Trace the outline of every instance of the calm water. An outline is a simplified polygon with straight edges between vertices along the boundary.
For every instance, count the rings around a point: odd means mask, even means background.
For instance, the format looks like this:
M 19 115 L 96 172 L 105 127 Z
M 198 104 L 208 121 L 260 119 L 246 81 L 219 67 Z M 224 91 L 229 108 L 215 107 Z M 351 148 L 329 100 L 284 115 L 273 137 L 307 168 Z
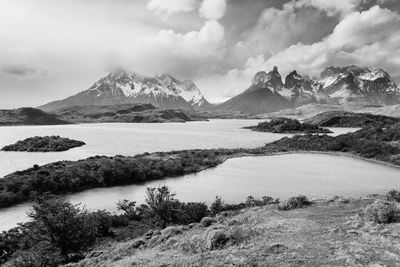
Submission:
M 183 201 L 205 201 L 209 203 L 219 194 L 226 202 L 240 202 L 250 195 L 257 197 L 267 195 L 284 199 L 293 195 L 303 194 L 311 198 L 323 198 L 337 195 L 352 196 L 359 196 L 371 193 L 382 193 L 394 188 L 400 188 L 400 169 L 343 156 L 320 154 L 286 154 L 286 155 L 251 157 L 247 157 L 230 159 L 215 168 L 206 170 L 199 173 L 186 176 L 148 183 L 144 185 L 137 185 L 90 190 L 69 196 L 73 203 L 81 203 L 91 210 L 104 209 L 116 212 L 115 203 L 122 199 L 128 199 L 142 203 L 145 196 L 145 190 L 147 186 L 167 185 L 177 193 L 177 198 Z M 0 230 L 8 229 L 17 223 L 26 219 L 26 212 L 30 207 L 29 203 L 7 209 L 0 210 Z
M 61 160 L 77 160 L 96 155 L 105 155 L 109 156 L 120 155 L 133 155 L 145 152 L 165 151 L 200 148 L 221 148 L 256 147 L 289 135 L 256 132 L 240 128 L 246 126 L 255 125 L 261 121 L 253 120 L 212 120 L 208 122 L 175 123 L 153 124 L 149 123 L 137 124 L 116 123 L 108 124 L 91 124 L 48 126 L 24 126 L 0 127 L 0 148 L 4 146 L 29 137 L 35 136 L 58 135 L 83 141 L 87 145 L 64 152 L 46 153 L 18 152 L 6 152 L 0 151 L 0 177 L 18 170 L 22 170 L 32 167 L 35 163 L 40 165 Z M 336 128 L 332 130 L 337 134 L 355 130 L 356 129 Z

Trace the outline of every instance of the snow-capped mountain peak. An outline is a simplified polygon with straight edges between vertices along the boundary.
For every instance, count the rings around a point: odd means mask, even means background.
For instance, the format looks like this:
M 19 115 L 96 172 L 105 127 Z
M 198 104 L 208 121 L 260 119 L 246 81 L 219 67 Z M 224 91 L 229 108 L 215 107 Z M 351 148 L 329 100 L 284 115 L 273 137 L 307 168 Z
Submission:
M 41 107 L 48 110 L 63 107 L 74 105 L 103 105 L 116 104 L 139 103 L 149 103 L 155 106 L 166 108 L 181 108 L 185 109 L 200 108 L 208 103 L 195 84 L 189 81 L 181 81 L 168 74 L 164 74 L 157 76 L 146 76 L 120 69 L 110 73 L 96 82 L 87 90 L 63 100 L 52 102 Z
M 231 99 L 220 105 L 221 109 L 237 110 L 254 114 L 275 111 L 290 107 L 292 108 L 312 103 L 337 104 L 344 104 L 350 102 L 357 102 L 367 104 L 373 104 L 388 105 L 400 103 L 400 90 L 396 84 L 386 72 L 381 69 L 356 66 L 355 65 L 344 67 L 330 67 L 325 69 L 321 74 L 321 79 L 317 80 L 310 79 L 308 76 L 302 76 L 295 70 L 289 73 L 285 79 L 285 84 L 282 83 L 281 75 L 276 67 L 268 73 L 264 71 L 260 71 L 255 74 L 249 88 L 239 95 Z
M 333 99 L 334 99 L 340 103 L 345 103 L 351 101 L 362 102 L 376 104 L 391 104 L 398 103 L 400 98 L 400 89 L 392 79 L 388 73 L 381 69 L 375 68 L 363 67 L 352 65 L 351 66 L 339 67 L 327 67 L 321 74 L 321 84 L 323 84 L 324 91 Z

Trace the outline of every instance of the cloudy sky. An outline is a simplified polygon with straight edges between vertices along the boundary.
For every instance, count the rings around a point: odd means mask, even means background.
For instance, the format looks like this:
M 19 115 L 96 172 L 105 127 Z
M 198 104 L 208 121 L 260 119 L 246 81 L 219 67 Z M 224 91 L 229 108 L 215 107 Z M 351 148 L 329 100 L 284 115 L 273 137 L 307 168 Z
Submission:
M 225 0 L 0 0 L 0 109 L 24 106 L 36 106 L 55 99 L 61 99 L 88 88 L 98 79 L 114 69 L 122 67 L 143 74 L 168 73 L 181 79 L 192 79 L 211 102 L 220 102 L 239 93 L 248 87 L 251 77 L 259 70 L 270 70 L 276 64 L 283 76 L 295 68 L 299 73 L 317 77 L 326 66 L 356 64 L 384 68 L 400 83 L 400 1 L 394 0 Z

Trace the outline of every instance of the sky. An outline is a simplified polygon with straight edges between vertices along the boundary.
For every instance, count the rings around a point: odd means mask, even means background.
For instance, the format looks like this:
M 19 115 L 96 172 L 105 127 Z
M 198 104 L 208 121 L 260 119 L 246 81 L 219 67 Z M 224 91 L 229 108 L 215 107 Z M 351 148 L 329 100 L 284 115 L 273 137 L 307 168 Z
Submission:
M 400 82 L 400 0 L 186 0 L 0 0 L 0 108 L 15 108 L 25 106 L 37 106 L 53 100 L 61 99 L 89 88 L 93 83 L 118 67 L 145 75 L 168 73 L 182 80 L 186 79 L 193 80 L 208 100 L 215 103 L 224 101 L 248 88 L 255 73 L 262 70 L 269 71 L 276 65 L 283 77 L 293 70 L 318 78 L 321 71 L 328 66 L 360 65 L 383 68 L 398 82 Z

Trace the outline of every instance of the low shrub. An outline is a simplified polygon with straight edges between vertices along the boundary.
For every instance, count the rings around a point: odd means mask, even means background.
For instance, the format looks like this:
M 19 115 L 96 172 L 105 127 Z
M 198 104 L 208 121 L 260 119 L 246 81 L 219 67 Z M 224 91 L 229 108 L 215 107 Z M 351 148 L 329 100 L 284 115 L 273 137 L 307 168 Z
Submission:
M 201 219 L 200 224 L 203 227 L 208 227 L 212 225 L 212 224 L 216 222 L 216 219 L 212 217 L 205 217 Z
M 221 212 L 230 211 L 238 211 L 245 208 L 250 207 L 256 207 L 269 205 L 273 204 L 277 204 L 279 203 L 279 199 L 275 199 L 269 196 L 264 196 L 260 199 L 258 199 L 252 196 L 247 197 L 245 202 L 242 202 L 238 204 L 228 204 L 223 202 L 221 198 L 222 197 L 217 196 L 214 202 L 211 204 L 210 209 L 210 214 L 213 216 Z
M 383 224 L 391 223 L 400 222 L 400 207 L 398 203 L 393 202 L 378 200 L 375 201 L 375 202 L 369 205 L 365 208 L 364 213 L 368 219 L 376 223 Z
M 292 197 L 287 200 L 278 206 L 279 209 L 282 210 L 290 210 L 304 207 L 312 204 L 312 202 L 308 200 L 309 199 L 305 196 L 299 195 L 301 196 Z
M 213 250 L 222 248 L 229 244 L 230 243 L 234 243 L 235 241 L 233 238 L 232 234 L 228 231 L 223 229 L 217 229 L 210 231 L 207 236 L 206 245 L 206 246 L 209 250 Z
M 392 190 L 388 192 L 385 197 L 387 199 L 385 200 L 391 201 L 400 202 L 400 191 L 398 190 Z

